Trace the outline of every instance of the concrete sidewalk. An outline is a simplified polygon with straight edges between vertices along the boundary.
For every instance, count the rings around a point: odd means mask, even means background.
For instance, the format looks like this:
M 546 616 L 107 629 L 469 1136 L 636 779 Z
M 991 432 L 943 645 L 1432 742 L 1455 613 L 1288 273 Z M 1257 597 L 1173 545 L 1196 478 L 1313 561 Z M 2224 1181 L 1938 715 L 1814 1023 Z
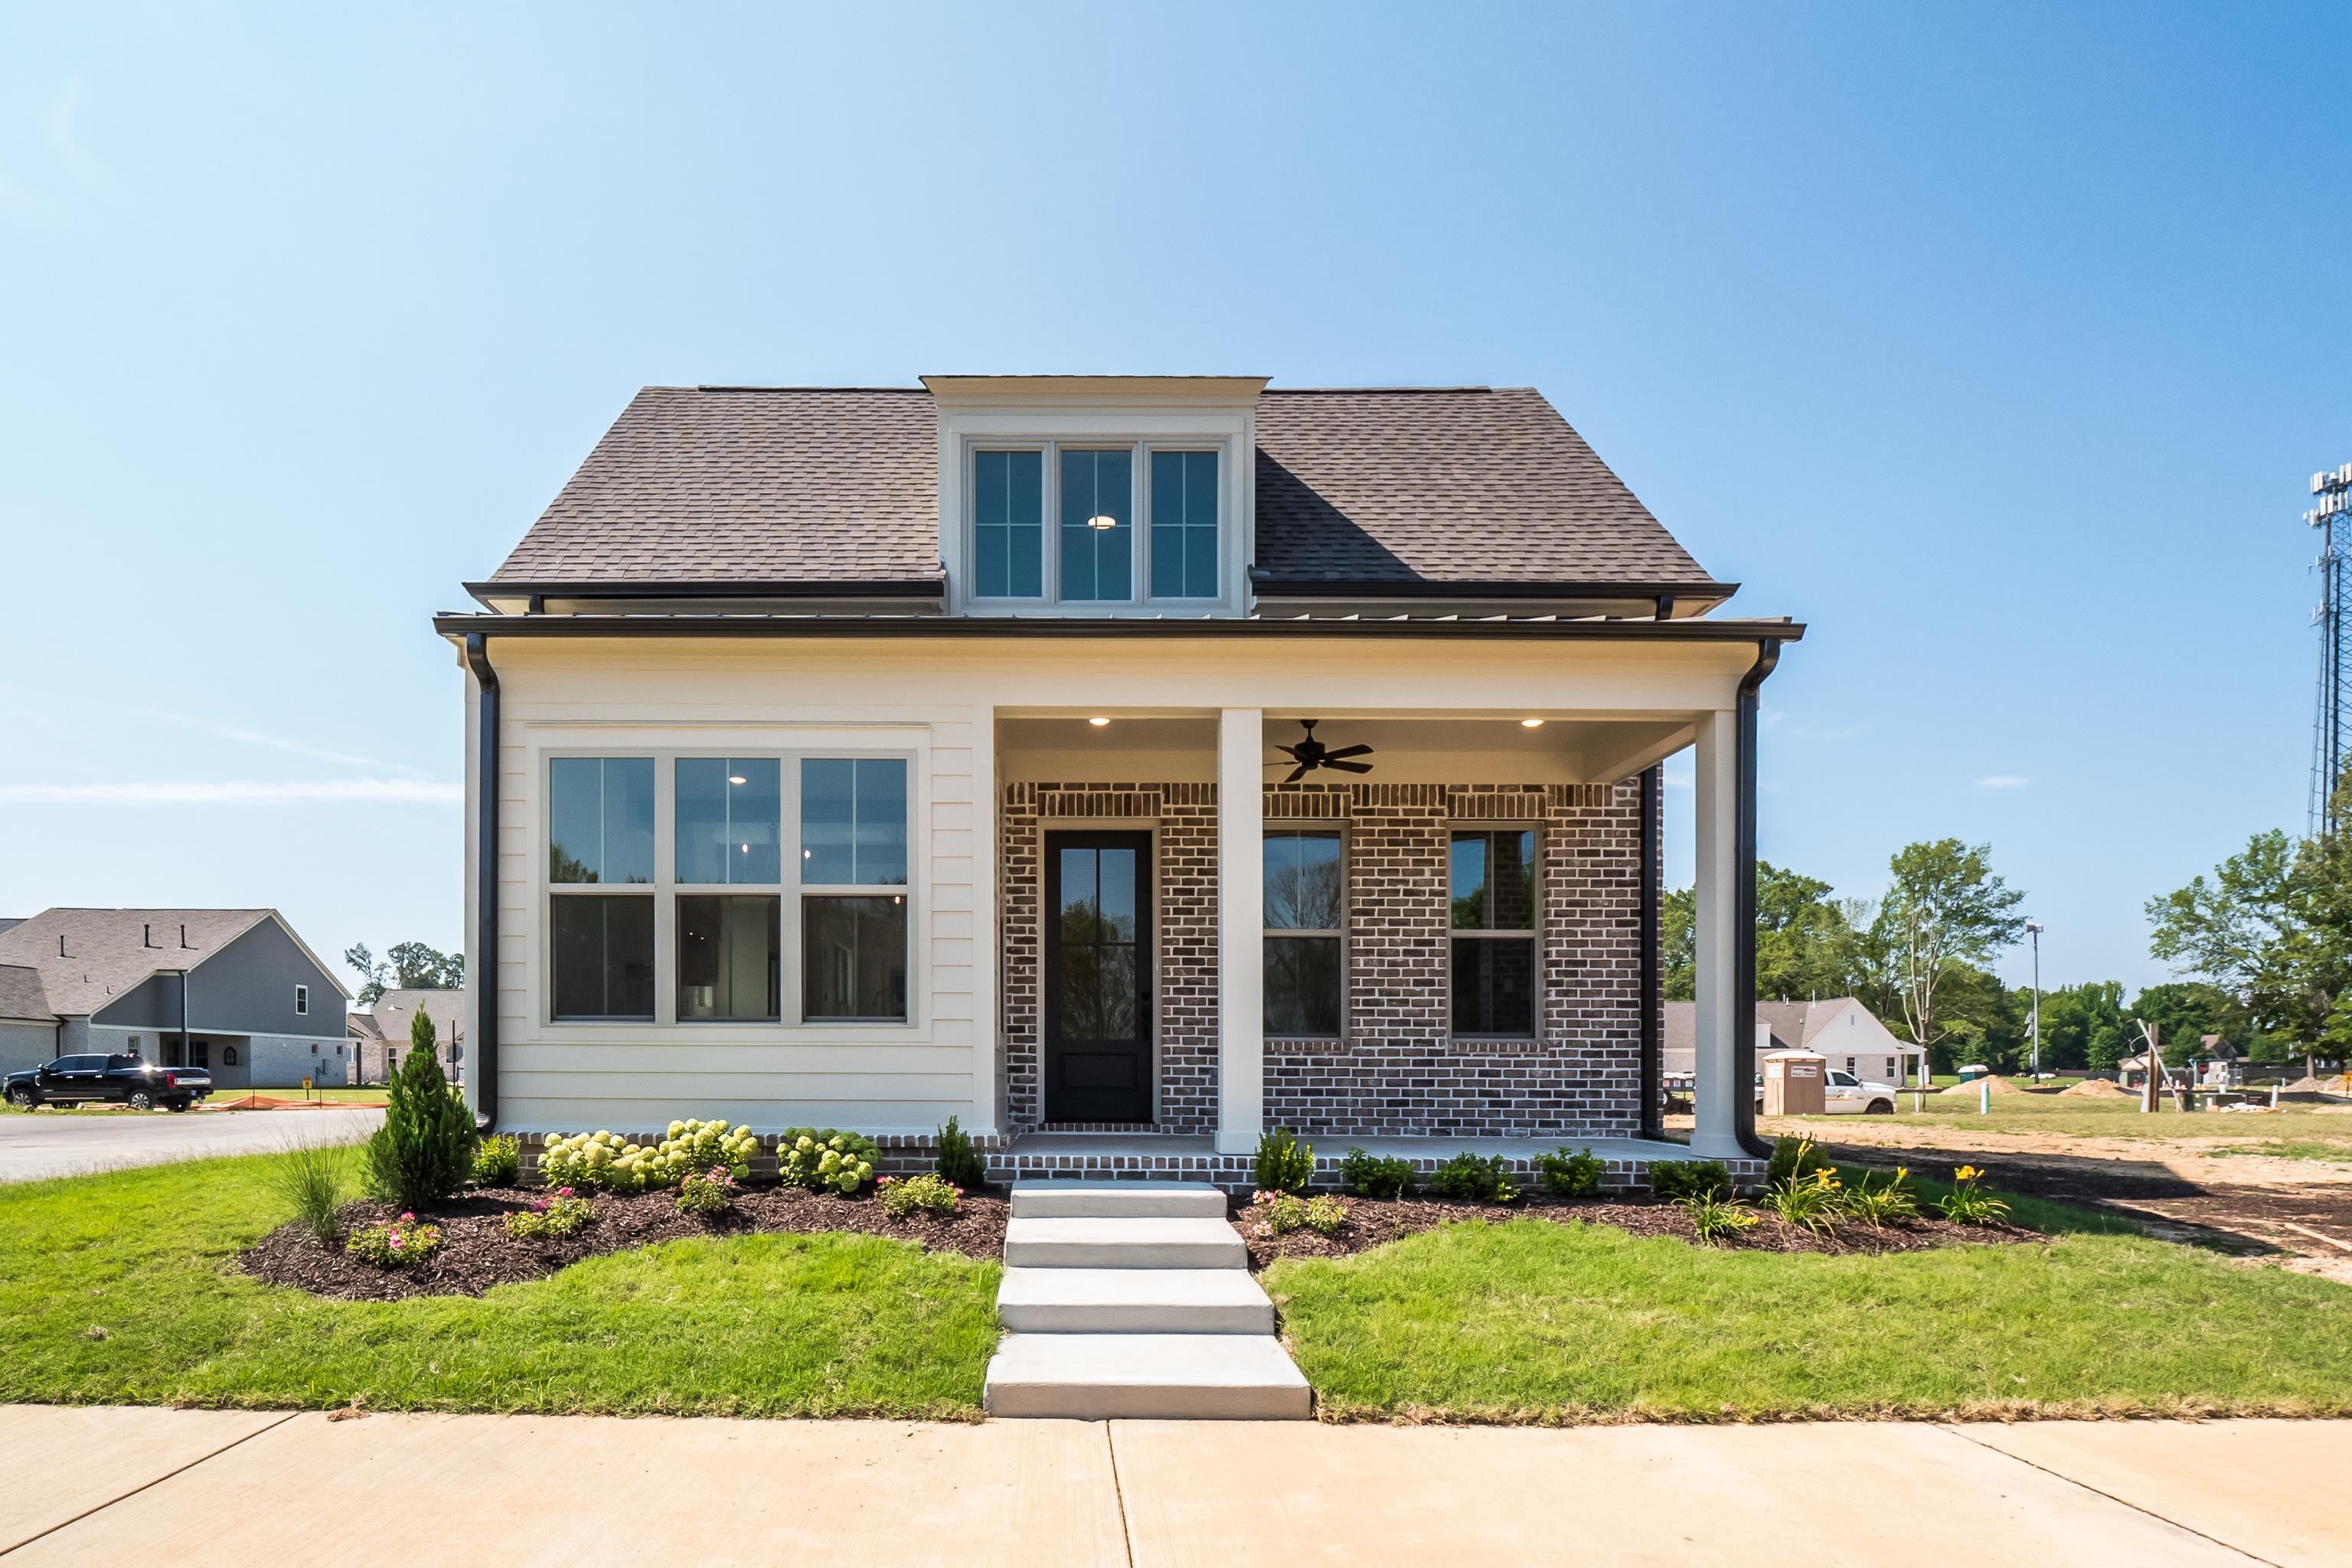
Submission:
M 1317 1426 L 1310 1423 L 1000 1422 L 980 1425 L 381 1415 L 333 1422 L 325 1415 L 0 1406 L 0 1554 L 8 1568 L 53 1563 L 333 1565 L 481 1561 L 522 1565 L 648 1562 L 760 1565 L 800 1559 L 862 1564 L 1433 1564 L 1737 1563 L 1747 1568 L 1902 1564 L 2337 1564 L 2352 1562 L 2352 1510 L 2341 1499 L 2352 1461 L 2352 1423 L 2242 1422 L 1525 1429 Z

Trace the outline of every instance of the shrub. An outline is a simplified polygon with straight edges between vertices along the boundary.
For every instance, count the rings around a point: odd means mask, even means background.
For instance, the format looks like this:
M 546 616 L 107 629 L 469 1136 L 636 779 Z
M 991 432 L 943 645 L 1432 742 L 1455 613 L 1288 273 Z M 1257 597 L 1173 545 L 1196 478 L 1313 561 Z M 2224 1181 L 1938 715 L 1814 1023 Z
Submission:
M 2009 1205 L 2003 1201 L 1981 1191 L 1979 1185 L 1984 1172 L 1971 1165 L 1962 1165 L 1955 1171 L 1953 1192 L 1938 1201 L 1938 1205 L 1952 1223 L 1966 1225 L 1984 1225 L 2004 1217 L 2009 1212 Z
M 473 1114 L 449 1086 L 439 1064 L 431 1017 L 420 1007 L 412 1019 L 411 1048 L 389 1080 L 385 1121 L 364 1144 L 362 1157 L 369 1190 L 408 1209 L 426 1207 L 445 1200 L 466 1185 L 472 1173 L 478 1138 Z
M 443 1245 L 443 1235 L 438 1226 L 418 1222 L 414 1212 L 404 1212 L 395 1219 L 362 1227 L 352 1234 L 346 1244 L 346 1253 L 380 1268 L 410 1268 L 434 1255 Z
M 733 1173 L 726 1165 L 714 1165 L 709 1171 L 687 1175 L 681 1182 L 676 1205 L 678 1212 L 708 1217 L 731 1209 L 738 1189 Z
M 887 1215 L 896 1219 L 918 1213 L 948 1216 L 959 1212 L 962 1189 L 938 1174 L 927 1173 L 907 1179 L 883 1178 L 880 1186 L 881 1202 Z
M 477 1187 L 513 1187 L 519 1180 L 520 1169 L 520 1151 L 519 1140 L 510 1135 L 497 1135 L 482 1141 L 476 1152 L 471 1180 Z
M 1784 1186 L 1796 1180 L 1811 1175 L 1816 1171 L 1826 1167 L 1827 1163 L 1809 1137 L 1784 1137 L 1776 1139 L 1766 1173 L 1766 1186 L 1773 1187 Z
M 1846 1199 L 1840 1180 L 1831 1169 L 1818 1168 L 1809 1177 L 1793 1180 L 1782 1185 L 1768 1187 L 1763 1202 L 1786 1222 L 1795 1226 L 1824 1235 L 1832 1233 L 1843 1213 Z
M 1744 1202 L 1711 1189 L 1694 1193 L 1675 1200 L 1689 1218 L 1697 1239 L 1710 1245 L 1757 1224 L 1758 1217 Z
M 749 1176 L 749 1161 L 757 1149 L 757 1139 L 745 1125 L 730 1130 L 723 1120 L 671 1121 L 666 1137 L 654 1144 L 627 1141 L 607 1131 L 551 1138 L 542 1149 L 540 1167 L 541 1177 L 550 1186 L 569 1185 L 622 1193 L 667 1189 L 688 1176 L 722 1165 L 738 1180 Z
M 1733 1185 L 1727 1167 L 1722 1162 L 1708 1160 L 1654 1161 L 1648 1168 L 1648 1181 L 1653 1194 L 1661 1200 L 1681 1202 L 1701 1194 L 1727 1199 L 1732 1195 Z
M 851 1196 L 872 1183 L 878 1149 L 871 1140 L 855 1132 L 844 1132 L 830 1129 L 787 1129 L 779 1140 L 780 1175 L 784 1182 L 815 1191 L 829 1191 Z
M 984 1161 L 969 1136 L 961 1130 L 956 1117 L 951 1116 L 939 1133 L 938 1175 L 946 1183 L 961 1190 L 973 1190 L 986 1185 L 986 1173 Z
M 1311 1182 L 1314 1168 L 1312 1145 L 1299 1142 L 1290 1131 L 1279 1129 L 1262 1134 L 1255 1163 L 1255 1185 L 1259 1192 L 1303 1193 Z
M 1306 1204 L 1305 1222 L 1309 1228 L 1327 1236 L 1334 1234 L 1345 1224 L 1348 1216 L 1346 1208 L 1336 1197 L 1327 1194 L 1311 1197 Z
M 1533 1163 L 1546 1190 L 1556 1195 L 1571 1198 L 1589 1198 L 1600 1192 L 1602 1163 L 1587 1149 L 1573 1155 L 1563 1145 L 1556 1153 L 1537 1154 Z
M 345 1188 L 350 1151 L 347 1146 L 298 1143 L 290 1144 L 270 1173 L 270 1186 L 294 1215 L 294 1219 L 323 1247 L 331 1248 L 338 1237 L 338 1214 Z
M 562 1238 L 571 1237 L 594 1219 L 593 1205 L 567 1186 L 535 1199 L 530 1210 L 509 1213 L 504 1221 L 507 1235 L 519 1238 L 548 1237 Z
M 1411 1161 L 1399 1157 L 1380 1157 L 1358 1148 L 1350 1150 L 1340 1164 L 1339 1171 L 1343 1184 L 1351 1192 L 1367 1198 L 1385 1200 L 1397 1199 L 1412 1192 L 1416 1182 Z
M 1882 1229 L 1888 1222 L 1916 1218 L 1918 1211 L 1914 1196 L 1906 1188 L 1907 1168 L 1901 1168 L 1874 1186 L 1866 1173 L 1843 1195 L 1845 1213 Z
M 1429 1185 L 1442 1196 L 1465 1201 L 1486 1201 L 1507 1204 L 1517 1200 L 1520 1192 L 1508 1176 L 1501 1155 L 1482 1158 L 1465 1151 L 1447 1160 L 1432 1175 Z
M 1347 1209 L 1337 1198 L 1326 1194 L 1305 1199 L 1294 1194 L 1270 1190 L 1259 1190 L 1253 1198 L 1253 1206 L 1264 1213 L 1265 1232 L 1277 1236 L 1304 1227 L 1327 1236 L 1334 1234 L 1347 1222 Z

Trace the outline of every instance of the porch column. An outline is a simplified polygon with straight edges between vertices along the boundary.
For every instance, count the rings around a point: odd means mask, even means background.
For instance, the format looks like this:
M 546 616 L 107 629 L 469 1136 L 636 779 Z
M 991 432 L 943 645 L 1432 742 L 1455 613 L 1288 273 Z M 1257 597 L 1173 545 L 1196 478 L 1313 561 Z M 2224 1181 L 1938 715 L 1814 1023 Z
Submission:
M 1263 1129 L 1263 832 L 1264 744 L 1261 709 L 1226 709 L 1220 712 L 1218 785 L 1218 852 L 1219 1113 L 1214 1146 L 1219 1153 L 1253 1154 Z
M 1741 998 L 1735 949 L 1741 900 L 1738 895 L 1739 762 L 1735 712 L 1718 710 L 1705 716 L 1698 726 L 1696 747 L 1696 968 L 1694 1131 L 1690 1147 L 1695 1157 L 1722 1159 L 1745 1156 L 1738 1135 L 1737 1096 L 1752 1094 L 1751 1085 L 1736 1082 L 1736 1028 L 1742 1005 L 1753 1015 L 1753 998 Z

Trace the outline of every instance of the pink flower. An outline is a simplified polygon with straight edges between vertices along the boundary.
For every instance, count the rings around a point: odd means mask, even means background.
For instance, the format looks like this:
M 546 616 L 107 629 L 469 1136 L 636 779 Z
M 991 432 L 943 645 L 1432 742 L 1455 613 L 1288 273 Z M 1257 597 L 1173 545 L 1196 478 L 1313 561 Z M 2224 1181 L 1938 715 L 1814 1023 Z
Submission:
M 416 1219 L 414 1212 L 404 1212 L 400 1216 L 402 1223 L 412 1223 Z
M 568 1185 L 559 1189 L 557 1195 L 567 1198 L 575 1195 L 573 1188 Z

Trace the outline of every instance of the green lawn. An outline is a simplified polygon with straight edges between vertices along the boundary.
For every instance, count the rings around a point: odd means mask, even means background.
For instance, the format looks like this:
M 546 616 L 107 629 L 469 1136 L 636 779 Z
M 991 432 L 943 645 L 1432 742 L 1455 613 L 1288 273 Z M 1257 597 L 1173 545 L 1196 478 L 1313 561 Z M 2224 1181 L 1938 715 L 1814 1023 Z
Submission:
M 1808 1417 L 2190 1413 L 2352 1414 L 2352 1289 L 2271 1268 L 2249 1268 L 2199 1250 L 2101 1229 L 2088 1217 L 2020 1200 L 2017 1217 L 2043 1226 L 2085 1226 L 2032 1245 L 1962 1247 L 1880 1258 L 1718 1251 L 1592 1225 L 1534 1220 L 1452 1226 L 1348 1259 L 1286 1259 L 1265 1276 L 1296 1352 L 1326 1414 L 1363 1418 L 1428 1416 L 1489 1421 L 1746 1420 Z
M 1914 1096 L 1902 1093 L 1894 1117 L 1813 1116 L 1765 1120 L 1768 1130 L 1807 1131 L 1828 1142 L 1836 1140 L 1834 1129 L 1924 1125 L 1958 1133 L 2045 1133 L 2070 1136 L 2133 1139 L 2211 1138 L 2245 1145 L 2287 1141 L 2340 1145 L 2352 1156 L 2352 1115 L 2302 1105 L 2258 1114 L 2206 1110 L 2183 1114 L 2164 1096 L 2156 1113 L 2141 1112 L 2137 1100 L 2032 1094 L 1994 1095 L 1990 1115 L 1979 1114 L 1978 1094 L 1964 1092 L 1926 1096 L 1923 1110 L 1914 1111 Z
M 268 1155 L 0 1187 L 0 1402 L 133 1403 L 286 1408 L 341 1405 L 355 1398 L 376 1409 L 974 1417 L 993 1342 L 997 1266 L 871 1237 L 761 1236 L 682 1242 L 591 1259 L 544 1281 L 498 1288 L 481 1299 L 430 1298 L 394 1303 L 341 1303 L 259 1283 L 236 1271 L 236 1254 L 281 1219 L 264 1181 Z

